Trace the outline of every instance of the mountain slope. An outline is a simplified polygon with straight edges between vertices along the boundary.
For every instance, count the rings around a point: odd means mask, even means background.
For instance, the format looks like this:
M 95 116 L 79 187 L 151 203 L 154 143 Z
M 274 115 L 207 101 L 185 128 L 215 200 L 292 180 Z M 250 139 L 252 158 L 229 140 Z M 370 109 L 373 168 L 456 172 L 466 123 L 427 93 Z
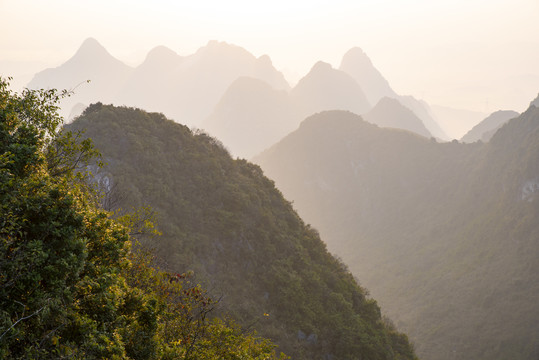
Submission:
M 406 132 L 378 128 L 362 121 L 360 117 L 344 112 L 321 113 L 304 121 L 299 129 L 255 159 L 288 198 L 292 199 L 302 217 L 316 226 L 332 251 L 341 256 L 377 299 L 391 318 L 411 336 L 420 357 L 428 359 L 535 359 L 539 354 L 539 308 L 535 299 L 539 298 L 538 264 L 539 204 L 539 110 L 532 105 L 528 111 L 504 125 L 487 144 L 438 143 Z
M 390 86 L 388 82 L 373 65 L 369 57 L 358 47 L 351 48 L 343 57 L 339 69 L 353 77 L 363 89 L 368 100 L 372 104 L 376 104 L 384 97 L 396 98 L 398 96 Z
M 270 85 L 260 80 L 241 76 L 227 90 L 211 114 L 201 126 L 211 134 L 230 147 L 231 155 L 247 158 L 251 157 L 272 145 L 297 127 L 297 116 L 295 107 L 286 91 L 273 89 Z
M 169 76 L 173 78 L 173 86 L 166 99 L 167 104 L 174 104 L 174 110 L 166 114 L 179 122 L 197 126 L 210 115 L 213 109 L 229 86 L 239 77 L 247 76 L 259 79 L 264 81 L 274 88 L 280 90 L 288 90 L 289 86 L 283 75 L 274 68 L 268 56 L 262 56 L 257 58 L 243 48 L 223 42 L 210 41 L 207 45 L 201 48 L 194 54 L 187 57 L 177 69 Z
M 154 111 L 158 110 L 165 113 L 173 112 L 174 107 L 173 105 L 164 100 L 169 97 L 176 80 L 171 76 L 181 64 L 185 61 L 185 57 L 183 57 L 166 47 L 159 46 L 149 51 L 143 63 L 136 67 L 129 78 L 125 83 L 118 91 L 117 103 L 122 104 L 128 104 Z
M 509 110 L 500 110 L 493 113 L 476 125 L 461 138 L 461 142 L 471 143 L 480 140 L 488 142 L 497 130 L 504 124 L 511 119 L 517 117 L 519 113 Z
M 62 101 L 63 114 L 67 117 L 75 103 L 82 103 L 87 104 L 98 101 L 110 102 L 114 100 L 118 90 L 128 78 L 133 69 L 110 55 L 104 47 L 92 38 L 87 38 L 73 57 L 58 67 L 44 70 L 36 74 L 27 86 L 31 89 L 50 88 L 74 90 L 74 95 Z M 88 79 L 91 83 L 86 83 Z
M 239 77 L 247 76 L 263 80 L 277 90 L 289 90 L 289 86 L 282 74 L 274 68 L 269 57 L 264 55 L 257 58 L 241 47 L 217 41 L 210 41 L 194 54 L 187 56 L 180 56 L 168 48 L 161 46 L 151 50 L 143 63 L 134 69 L 111 56 L 94 38 L 86 39 L 74 56 L 59 67 L 45 70 L 37 74 L 29 84 L 29 88 L 44 88 L 75 89 L 74 95 L 62 102 L 62 114 L 67 117 L 76 103 L 88 104 L 96 101 L 139 107 L 146 107 L 152 110 L 163 112 L 177 121 L 191 125 L 199 125 L 210 113 L 228 87 Z
M 386 97 L 383 97 L 376 105 L 376 106 L 367 113 L 363 115 L 364 120 L 382 127 L 404 129 L 429 138 L 431 135 L 422 122 L 413 112 L 401 104 L 398 100 Z
M 326 110 L 346 110 L 361 114 L 369 110 L 371 106 L 361 88 L 353 78 L 344 72 L 332 68 L 329 64 L 322 62 L 317 62 L 307 75 L 300 80 L 290 93 L 292 99 L 300 111 L 300 120 L 315 113 Z
M 422 122 L 432 136 L 444 140 L 448 140 L 449 138 L 438 124 L 432 111 L 427 103 L 410 96 L 402 96 L 397 94 L 390 86 L 388 82 L 374 66 L 366 54 L 359 48 L 356 47 L 349 50 L 343 57 L 339 69 L 354 78 L 364 91 L 371 104 L 375 104 L 384 97 L 396 99 L 403 105 L 410 109 Z
M 245 77 L 237 79 L 226 91 L 210 115 L 200 126 L 225 143 L 233 155 L 249 158 L 259 153 L 279 140 L 297 127 L 304 118 L 317 112 L 325 110 L 340 109 L 361 113 L 369 110 L 370 106 L 360 86 L 348 75 L 341 71 L 334 69 L 328 63 L 318 62 L 311 70 L 289 93 L 283 90 L 278 90 L 261 80 Z
M 222 298 L 223 310 L 229 312 L 246 328 L 254 328 L 263 336 L 273 339 L 281 349 L 296 359 L 344 359 L 357 358 L 380 359 L 413 359 L 414 355 L 406 337 L 396 332 L 388 322 L 383 321 L 375 301 L 367 297 L 343 264 L 330 255 L 315 230 L 304 224 L 271 181 L 264 177 L 259 167 L 242 160 L 233 160 L 217 141 L 203 133 L 194 133 L 186 127 L 166 119 L 163 115 L 127 108 L 117 108 L 94 103 L 71 125 L 70 129 L 86 129 L 86 135 L 92 138 L 108 164 L 96 177 L 109 179 L 108 198 L 116 200 L 116 207 L 127 208 L 149 204 L 158 212 L 162 237 L 152 244 L 158 254 L 166 260 L 166 268 L 174 272 L 193 271 L 197 279 Z

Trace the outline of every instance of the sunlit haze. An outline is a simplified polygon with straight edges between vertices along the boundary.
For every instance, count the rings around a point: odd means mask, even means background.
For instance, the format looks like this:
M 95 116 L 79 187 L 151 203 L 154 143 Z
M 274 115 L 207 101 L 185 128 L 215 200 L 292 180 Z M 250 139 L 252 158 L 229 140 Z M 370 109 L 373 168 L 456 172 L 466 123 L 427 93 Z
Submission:
M 0 0 L 0 360 L 61 358 L 182 359 L 236 359 L 539 360 L 539 0 L 268 0 Z
M 210 40 L 219 40 L 240 46 L 257 56 L 268 54 L 278 70 L 282 71 L 292 85 L 308 72 L 315 62 L 322 60 L 338 67 L 343 54 L 354 46 L 361 47 L 395 90 L 401 94 L 411 94 L 432 104 L 487 113 L 501 109 L 523 111 L 539 90 L 539 22 L 539 2 L 535 0 L 500 0 L 408 1 L 386 0 L 338 1 L 278 1 L 264 2 L 242 1 L 73 1 L 1 0 L 0 5 L 1 21 L 0 28 L 0 73 L 15 76 L 15 83 L 30 80 L 31 74 L 48 67 L 58 66 L 72 56 L 86 38 L 94 37 L 114 56 L 132 66 L 140 64 L 149 50 L 158 45 L 164 45 L 181 55 L 190 55 Z

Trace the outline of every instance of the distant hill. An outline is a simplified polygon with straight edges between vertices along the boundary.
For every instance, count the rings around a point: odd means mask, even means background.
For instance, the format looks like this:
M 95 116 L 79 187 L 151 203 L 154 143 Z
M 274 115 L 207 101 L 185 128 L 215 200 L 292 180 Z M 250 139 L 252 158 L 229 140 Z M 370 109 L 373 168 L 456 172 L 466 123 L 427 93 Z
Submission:
M 177 121 L 191 125 L 197 125 L 208 116 L 225 91 L 238 77 L 247 76 L 263 80 L 275 89 L 288 90 L 289 86 L 283 75 L 274 68 L 269 57 L 264 55 L 257 58 L 241 47 L 221 42 L 211 41 L 194 54 L 183 57 L 163 46 L 158 47 L 149 52 L 144 62 L 134 69 L 111 56 L 94 38 L 86 39 L 75 55 L 65 63 L 54 69 L 48 69 L 38 73 L 27 86 L 31 88 L 45 88 L 72 89 L 76 87 L 74 95 L 62 103 L 63 115 L 68 116 L 73 106 L 78 103 L 88 104 L 96 101 L 139 107 L 145 107 L 151 110 L 163 112 Z
M 235 81 L 226 91 L 211 115 L 200 126 L 222 141 L 230 150 L 233 155 L 249 158 L 259 153 L 276 142 L 295 129 L 304 118 L 317 112 L 325 110 L 339 109 L 362 113 L 370 110 L 370 105 L 357 82 L 344 72 L 334 69 L 328 63 L 318 62 L 311 70 L 289 93 L 282 90 L 276 90 L 263 81 L 250 78 L 241 78 Z
M 405 335 L 398 333 L 388 319 L 382 319 L 379 307 L 356 282 L 343 263 L 331 256 L 315 230 L 306 226 L 270 180 L 265 177 L 259 167 L 244 160 L 233 160 L 218 141 L 201 132 L 195 132 L 156 113 L 148 113 L 130 108 L 119 108 L 98 103 L 91 106 L 68 127 L 73 130 L 86 129 L 85 136 L 91 137 L 102 153 L 107 166 L 93 176 L 107 180 L 107 198 L 114 209 L 129 209 L 133 206 L 150 205 L 158 214 L 159 229 L 164 235 L 151 243 L 166 269 L 175 273 L 194 272 L 195 279 L 221 298 L 221 311 L 227 312 L 247 330 L 256 329 L 260 335 L 270 338 L 286 353 L 294 359 L 416 359 Z M 251 79 L 244 79 L 244 84 L 253 84 Z
M 132 74 L 121 87 L 116 100 L 118 104 L 127 104 L 144 108 L 153 111 L 159 111 L 167 114 L 175 112 L 176 104 L 169 101 L 176 80 L 173 75 L 186 59 L 165 46 L 158 46 L 149 52 L 142 64 L 135 68 Z
M 113 102 L 118 94 L 119 89 L 133 72 L 132 68 L 113 57 L 106 49 L 93 38 L 87 38 L 72 58 L 56 68 L 50 68 L 37 73 L 27 86 L 32 89 L 46 88 L 74 90 L 74 95 L 62 101 L 63 114 L 66 118 L 77 103 L 89 104 L 96 101 Z
M 404 129 L 429 138 L 431 135 L 422 122 L 411 110 L 404 106 L 397 100 L 392 98 L 384 97 L 376 105 L 376 106 L 367 113 L 363 115 L 363 119 L 369 122 L 377 125 L 381 127 Z
M 247 77 L 241 77 L 236 80 L 227 90 L 211 114 L 201 126 L 225 144 L 234 156 L 249 158 L 275 143 L 297 127 L 299 115 L 287 92 L 283 90 L 276 90 L 264 81 Z
M 471 143 L 480 140 L 484 142 L 488 142 L 492 137 L 497 130 L 507 122 L 511 119 L 516 117 L 520 114 L 515 111 L 509 110 L 500 110 L 493 113 L 487 117 L 482 121 L 476 125 L 461 138 L 461 142 Z
M 371 104 L 375 104 L 384 97 L 397 99 L 401 104 L 413 111 L 415 115 L 419 118 L 432 136 L 444 140 L 449 140 L 449 136 L 445 133 L 437 122 L 433 113 L 428 104 L 411 96 L 402 96 L 397 94 L 390 86 L 388 82 L 374 66 L 366 54 L 360 48 L 356 47 L 350 50 L 344 55 L 339 68 L 341 71 L 345 72 L 354 78 L 364 91 Z M 364 113 L 357 113 L 361 115 Z
M 326 110 L 346 110 L 351 111 L 357 114 L 362 114 L 368 111 L 371 107 L 360 85 L 349 75 L 342 71 L 334 69 L 329 64 L 322 62 L 317 62 L 306 76 L 302 78 L 292 90 L 290 96 L 295 103 L 299 110 L 301 119 L 318 112 Z
M 297 130 L 254 159 L 293 203 L 303 218 L 318 229 L 332 251 L 343 258 L 353 272 L 380 302 L 389 316 L 411 336 L 420 358 L 439 360 L 462 359 L 538 359 L 539 352 L 539 308 L 536 300 L 539 296 L 539 243 L 539 109 L 532 105 L 526 112 L 504 124 L 488 143 L 463 144 L 458 142 L 440 143 L 406 132 L 377 127 L 348 112 L 322 112 L 304 121 Z
M 207 45 L 199 49 L 196 53 L 185 58 L 173 72 L 167 75 L 172 78 L 172 85 L 169 94 L 164 97 L 164 103 L 174 104 L 174 108 L 165 114 L 181 123 L 199 126 L 203 120 L 207 118 L 226 90 L 237 78 L 245 76 L 259 79 L 264 81 L 274 88 L 280 90 L 288 90 L 289 86 L 283 75 L 274 68 L 268 56 L 262 56 L 257 58 L 241 47 L 222 42 L 210 41 Z
M 338 70 L 323 62 L 317 62 L 292 90 L 281 72 L 277 71 L 266 54 L 257 58 L 241 47 L 217 41 L 211 41 L 195 53 L 187 56 L 181 56 L 162 45 L 151 50 L 142 64 L 133 69 L 113 57 L 94 39 L 87 39 L 72 59 L 54 69 L 49 69 L 37 74 L 30 84 L 30 88 L 76 88 L 74 95 L 62 102 L 62 114 L 68 119 L 80 113 L 81 107 L 93 102 L 109 103 L 142 108 L 163 113 L 177 122 L 205 129 L 223 139 L 234 155 L 249 157 L 255 155 L 297 127 L 302 120 L 317 112 L 328 110 L 346 110 L 363 115 L 377 102 L 370 102 L 368 98 L 376 98 L 382 95 L 398 99 L 400 103 L 414 112 L 433 136 L 442 139 L 448 138 L 435 123 L 427 104 L 408 96 L 397 96 L 387 82 L 359 48 L 352 49 L 345 56 L 341 65 L 342 70 Z M 244 98 L 254 102 L 242 104 L 238 93 L 237 79 L 246 77 L 265 82 L 273 91 L 260 92 L 255 89 L 253 94 L 244 93 Z M 289 100 L 283 100 L 283 92 L 288 92 Z M 270 110 L 268 104 L 273 104 L 278 108 Z M 242 129 L 252 129 L 250 133 Z
M 363 88 L 368 100 L 371 104 L 377 104 L 383 97 L 396 98 L 399 97 L 390 86 L 388 82 L 376 68 L 375 68 L 370 59 L 358 46 L 351 49 L 343 56 L 339 69 L 353 77 Z
M 402 96 L 402 95 L 397 98 L 403 105 L 407 107 L 411 110 L 420 118 L 427 129 L 435 138 L 446 141 L 451 139 L 442 129 L 438 123 L 428 103 L 423 100 L 417 99 L 410 95 Z
M 330 110 L 347 110 L 360 115 L 372 110 L 370 121 L 385 126 L 401 128 L 429 137 L 434 137 L 445 140 L 449 139 L 437 124 L 427 103 L 408 96 L 401 96 L 396 94 L 360 48 L 354 48 L 345 54 L 339 70 L 324 62 L 317 62 L 289 93 L 289 99 L 285 100 L 283 92 L 276 98 L 277 92 L 266 91 L 262 92 L 258 91 L 259 86 L 252 84 L 252 90 L 244 83 L 240 97 L 238 85 L 231 86 L 224 95 L 210 117 L 202 123 L 202 127 L 223 141 L 233 154 L 248 158 L 257 154 L 280 139 L 287 132 L 296 129 L 300 122 L 314 113 Z M 380 101 L 380 105 L 375 110 L 370 107 Z M 269 110 L 269 103 L 276 107 Z M 388 99 L 396 99 L 400 105 Z M 281 130 L 276 132 L 277 125 Z

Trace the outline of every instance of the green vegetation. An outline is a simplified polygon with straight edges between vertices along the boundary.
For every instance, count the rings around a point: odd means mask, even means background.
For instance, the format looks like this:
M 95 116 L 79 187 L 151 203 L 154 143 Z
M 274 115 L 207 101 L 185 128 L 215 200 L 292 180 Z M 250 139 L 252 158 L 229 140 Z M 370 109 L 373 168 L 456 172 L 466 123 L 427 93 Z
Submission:
M 57 114 L 56 104 L 61 96 L 54 91 L 26 91 L 20 96 L 9 91 L 7 82 L 0 78 L 0 358 L 7 359 L 266 359 L 275 358 L 274 347 L 270 342 L 246 332 L 230 321 L 212 319 L 208 316 L 216 303 L 201 287 L 191 282 L 188 275 L 171 275 L 152 266 L 152 257 L 144 251 L 132 252 L 129 232 L 138 232 L 149 224 L 147 220 L 140 228 L 139 216 L 121 218 L 131 229 L 112 220 L 109 213 L 97 207 L 96 191 L 87 182 L 89 174 L 83 171 L 90 160 L 97 155 L 90 140 L 81 140 L 80 133 L 58 132 L 61 121 Z
M 265 177 L 259 167 L 243 160 L 233 160 L 217 140 L 166 119 L 163 115 L 129 108 L 120 108 L 97 103 L 89 107 L 67 128 L 75 132 L 84 129 L 100 150 L 107 165 L 93 174 L 106 194 L 104 204 L 116 213 L 149 204 L 156 212 L 161 238 L 140 240 L 144 246 L 153 248 L 162 267 L 170 272 L 191 274 L 191 281 L 202 284 L 216 298 L 220 298 L 218 314 L 228 313 L 246 330 L 252 329 L 275 342 L 281 350 L 295 359 L 414 359 L 415 355 L 405 335 L 398 333 L 390 323 L 382 319 L 379 307 L 356 282 L 342 262 L 331 256 L 315 230 L 305 225 L 271 181 Z
M 289 199 L 293 199 L 301 216 L 316 226 L 332 251 L 341 256 L 377 300 L 390 318 L 411 337 L 421 358 L 438 360 L 463 359 L 535 359 L 539 356 L 539 284 L 538 280 L 539 193 L 539 108 L 533 107 L 502 127 L 488 143 L 461 144 L 457 142 L 441 143 L 406 132 L 379 128 L 365 122 L 358 115 L 337 111 L 317 114 L 304 121 L 299 129 L 255 159 Z

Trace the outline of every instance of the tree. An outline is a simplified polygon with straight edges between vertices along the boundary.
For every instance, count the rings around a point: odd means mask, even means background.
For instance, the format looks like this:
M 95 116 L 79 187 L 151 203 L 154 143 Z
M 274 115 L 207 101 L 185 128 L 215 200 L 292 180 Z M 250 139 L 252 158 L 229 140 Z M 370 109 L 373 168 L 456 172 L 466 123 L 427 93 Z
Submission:
M 59 99 L 67 94 L 53 90 L 25 91 L 20 95 L 10 92 L 7 81 L 0 77 L 0 358 L 46 359 L 51 358 L 95 359 L 209 359 L 217 357 L 229 359 L 268 359 L 274 357 L 273 345 L 265 340 L 244 334 L 232 324 L 210 319 L 208 315 L 215 304 L 199 286 L 190 284 L 185 275 L 172 275 L 153 269 L 144 252 L 130 252 L 131 244 L 129 233 L 139 234 L 145 229 L 153 229 L 151 209 L 145 208 L 131 216 L 123 216 L 117 221 L 111 220 L 111 214 L 97 207 L 98 202 L 84 169 L 98 155 L 90 140 L 81 140 L 81 133 L 60 132 L 61 119 L 57 114 Z
M 126 313 L 122 303 L 127 295 L 127 288 L 122 278 L 117 276 L 123 266 L 129 247 L 127 231 L 110 220 L 105 212 L 96 209 L 73 171 L 95 153 L 90 142 L 77 143 L 72 134 L 61 134 L 58 130 L 61 123 L 56 104 L 63 95 L 53 90 L 41 91 L 25 90 L 21 96 L 8 91 L 8 83 L 0 78 L 0 220 L 0 356 L 15 358 L 42 358 L 63 356 L 84 357 L 122 358 L 125 350 L 117 331 L 122 324 L 121 318 L 128 322 L 134 313 Z

